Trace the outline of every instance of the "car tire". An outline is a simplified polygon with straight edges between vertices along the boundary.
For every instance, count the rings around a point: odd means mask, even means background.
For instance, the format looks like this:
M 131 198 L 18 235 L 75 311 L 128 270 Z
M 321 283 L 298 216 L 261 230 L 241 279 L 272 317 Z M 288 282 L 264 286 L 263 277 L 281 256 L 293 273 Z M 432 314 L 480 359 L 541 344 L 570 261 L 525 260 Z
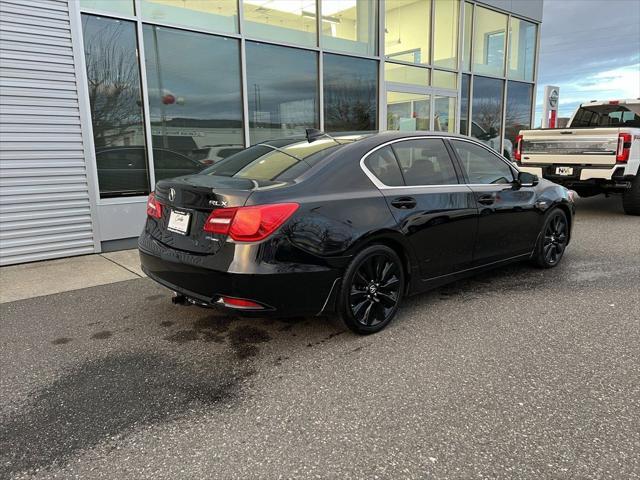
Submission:
M 338 303 L 338 312 L 344 324 L 353 332 L 364 335 L 378 332 L 383 329 L 393 320 L 403 296 L 405 281 L 404 268 L 400 258 L 394 250 L 384 245 L 376 245 L 368 247 L 359 252 L 353 259 L 347 268 L 341 285 Z
M 551 268 L 557 266 L 561 261 L 569 239 L 569 223 L 566 215 L 560 208 L 555 208 L 547 215 L 538 239 L 532 260 L 535 265 L 541 268 Z
M 640 170 L 631 184 L 631 188 L 627 190 L 623 193 L 622 198 L 623 209 L 626 215 L 640 215 Z

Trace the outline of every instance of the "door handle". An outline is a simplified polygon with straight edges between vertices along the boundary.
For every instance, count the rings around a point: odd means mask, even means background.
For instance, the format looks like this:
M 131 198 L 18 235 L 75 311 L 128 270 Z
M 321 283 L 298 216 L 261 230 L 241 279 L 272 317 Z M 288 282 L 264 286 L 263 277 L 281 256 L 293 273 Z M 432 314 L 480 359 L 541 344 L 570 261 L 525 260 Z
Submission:
M 399 197 L 391 200 L 391 205 L 399 209 L 411 209 L 416 207 L 417 203 L 416 199 L 412 197 Z
M 496 196 L 495 192 L 491 194 L 488 194 L 482 195 L 477 198 L 478 203 L 482 204 L 483 205 L 491 205 L 495 202 Z

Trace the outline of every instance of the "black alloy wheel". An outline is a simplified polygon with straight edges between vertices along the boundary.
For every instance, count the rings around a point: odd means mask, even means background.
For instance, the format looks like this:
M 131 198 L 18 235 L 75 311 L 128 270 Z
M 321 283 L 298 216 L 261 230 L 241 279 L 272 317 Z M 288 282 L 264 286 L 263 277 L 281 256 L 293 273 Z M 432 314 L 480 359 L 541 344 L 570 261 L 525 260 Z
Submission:
M 569 232 L 568 222 L 565 214 L 561 210 L 555 209 L 546 219 L 536 252 L 534 258 L 534 262 L 539 266 L 543 268 L 550 268 L 556 266 L 561 260 L 567 245 Z
M 346 271 L 341 291 L 340 314 L 345 324 L 356 333 L 365 334 L 372 333 L 382 330 L 392 320 L 396 313 L 401 300 L 404 286 L 404 273 L 401 260 L 392 249 L 383 245 L 375 245 L 365 249 L 356 256 Z

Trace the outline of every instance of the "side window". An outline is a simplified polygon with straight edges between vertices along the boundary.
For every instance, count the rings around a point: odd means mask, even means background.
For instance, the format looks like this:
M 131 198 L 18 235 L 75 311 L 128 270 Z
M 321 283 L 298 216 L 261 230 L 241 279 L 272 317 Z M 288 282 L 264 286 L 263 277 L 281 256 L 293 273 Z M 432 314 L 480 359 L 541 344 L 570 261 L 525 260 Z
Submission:
M 370 171 L 384 184 L 388 186 L 404 186 L 402 175 L 395 156 L 392 150 L 388 145 L 376 151 L 368 156 L 365 161 L 365 164 Z
M 452 140 L 451 142 L 461 162 L 463 168 L 468 178 L 469 184 L 505 184 L 513 182 L 514 178 L 513 171 L 508 165 L 494 154 L 482 147 L 466 141 Z
M 398 159 L 406 184 L 411 186 L 430 185 L 447 185 L 458 184 L 457 176 L 451 159 L 443 141 L 439 139 L 417 139 L 398 142 L 393 145 L 393 149 Z

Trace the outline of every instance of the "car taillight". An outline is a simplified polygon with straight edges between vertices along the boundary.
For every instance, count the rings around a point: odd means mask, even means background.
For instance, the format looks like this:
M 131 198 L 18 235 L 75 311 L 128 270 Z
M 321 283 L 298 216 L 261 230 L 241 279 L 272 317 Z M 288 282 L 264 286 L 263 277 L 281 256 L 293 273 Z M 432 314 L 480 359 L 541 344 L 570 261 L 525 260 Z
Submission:
M 516 143 L 514 153 L 514 159 L 516 162 L 520 162 L 522 158 L 522 148 L 523 136 L 521 135 L 517 135 L 516 139 Z
M 158 219 L 162 217 L 162 206 L 157 200 L 153 191 L 149 195 L 147 203 L 147 215 L 154 218 L 158 218 Z
M 285 222 L 300 206 L 296 203 L 283 203 L 241 207 L 222 208 L 212 211 L 204 225 L 204 231 L 212 233 L 229 235 L 233 240 L 247 242 L 259 241 L 265 239 Z
M 256 309 L 254 310 L 265 309 L 262 305 L 250 300 L 238 298 L 224 296 L 220 298 L 219 303 L 227 307 L 241 309 Z
M 630 153 L 632 139 L 632 135 L 628 133 L 620 133 L 618 139 L 618 144 L 616 154 L 616 162 L 628 162 Z

